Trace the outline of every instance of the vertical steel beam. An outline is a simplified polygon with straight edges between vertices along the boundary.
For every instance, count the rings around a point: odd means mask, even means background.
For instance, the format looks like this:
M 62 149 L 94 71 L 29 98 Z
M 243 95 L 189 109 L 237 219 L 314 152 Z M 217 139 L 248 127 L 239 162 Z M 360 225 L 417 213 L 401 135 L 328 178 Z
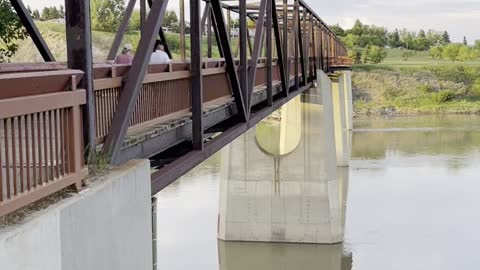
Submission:
M 227 10 L 227 33 L 229 42 L 231 43 L 231 11 L 229 10 Z
M 122 42 L 124 35 L 127 30 L 132 13 L 136 3 L 136 0 L 129 0 L 123 16 L 122 21 L 116 34 L 107 58 L 107 60 L 113 60 L 115 59 Z
M 306 83 L 308 78 L 309 68 L 309 45 L 310 47 L 309 40 L 309 34 L 307 21 L 308 13 L 307 15 L 307 10 L 305 7 L 303 10 L 303 28 L 304 46 L 303 50 L 304 50 L 303 56 L 304 60 L 303 62 L 304 68 L 303 66 L 304 71 L 303 75 L 304 83 Z
M 261 0 L 259 9 L 258 18 L 256 24 L 256 29 L 254 42 L 254 46 L 248 72 L 248 93 L 249 93 L 247 102 L 248 116 L 250 113 L 251 105 L 251 101 L 255 84 L 256 75 L 257 67 L 257 63 L 260 56 L 260 52 L 263 44 L 264 30 L 265 16 L 266 8 L 266 4 L 267 0 Z
M 266 60 L 267 68 L 267 105 L 272 107 L 273 103 L 273 90 L 272 67 L 273 58 L 272 49 L 272 0 L 267 0 L 266 11 L 266 54 L 267 62 Z
M 299 24 L 299 5 L 295 4 L 295 6 L 292 21 L 292 25 L 291 34 L 289 37 L 287 34 L 287 41 L 288 47 L 294 48 L 298 33 L 300 33 L 298 26 Z M 289 58 L 288 64 L 289 64 L 286 68 L 288 76 L 288 84 L 290 84 L 290 80 L 291 66 L 290 67 L 291 62 L 291 58 Z M 296 0 L 295 3 L 298 3 Z
M 113 118 L 111 127 L 106 137 L 103 149 L 111 158 L 111 163 L 114 163 L 121 149 L 135 105 L 137 101 L 140 91 L 147 69 L 149 61 L 154 45 L 156 33 L 158 33 L 162 24 L 168 0 L 155 0 L 152 5 L 147 19 L 144 33 L 141 37 L 135 57 L 126 78 L 124 86 L 119 101 L 116 112 Z
M 180 20 L 179 25 L 180 23 L 180 50 L 181 58 L 182 60 L 186 59 L 186 50 L 185 41 L 186 43 L 185 32 L 185 0 L 179 0 Z
M 289 90 L 289 82 L 287 85 L 286 69 L 283 52 L 282 45 L 282 41 L 280 31 L 278 15 L 277 11 L 276 6 L 275 0 L 271 0 L 272 2 L 272 11 L 273 27 L 275 38 L 276 44 L 276 48 L 278 60 L 277 60 L 279 67 L 282 87 L 283 91 L 282 90 L 283 96 L 288 96 Z
M 296 29 L 297 33 L 298 31 L 298 35 L 297 37 L 300 48 L 300 64 L 302 72 L 302 85 L 306 85 L 307 81 L 306 80 L 306 76 L 305 59 L 304 55 L 305 51 L 305 46 L 303 37 L 302 32 L 302 26 L 301 22 L 299 6 L 298 7 L 296 3 L 295 8 L 296 17 L 295 21 L 297 22 L 298 26 Z M 306 10 L 305 7 L 304 10 Z
M 221 50 L 223 51 L 225 60 L 227 73 L 229 80 L 230 86 L 232 90 L 234 97 L 240 121 L 247 122 L 247 113 L 244 101 L 244 96 L 239 83 L 237 73 L 235 62 L 232 56 L 231 49 L 229 42 L 228 42 L 225 24 L 225 20 L 223 15 L 221 1 L 219 0 L 212 0 L 211 3 L 215 21 L 215 33 L 218 37 L 220 44 Z
M 208 58 L 212 58 L 212 17 L 211 8 L 208 9 L 207 18 L 207 56 Z M 208 3 L 206 4 L 210 6 L 210 4 Z
M 247 105 L 249 100 L 247 87 L 248 87 L 247 67 L 248 63 L 247 60 L 247 47 L 248 39 L 247 30 L 248 32 L 247 23 L 246 0 L 239 0 L 239 44 L 240 60 L 239 73 L 240 87 L 242 91 L 243 99 Z
M 302 71 L 302 79 L 303 77 L 303 72 L 304 74 L 303 65 L 303 48 L 301 26 L 299 23 L 298 28 L 299 29 L 295 28 L 295 33 L 299 32 L 298 33 L 298 37 L 295 37 L 293 47 L 294 45 L 294 70 L 295 76 L 294 80 L 295 84 L 295 90 L 298 90 L 300 86 L 299 79 L 299 52 L 300 54 L 301 59 Z M 294 16 L 291 21 L 300 20 L 299 13 L 295 12 L 294 13 L 297 17 Z M 295 8 L 297 5 L 297 1 L 295 1 Z M 300 48 L 300 53 L 299 51 L 299 46 Z M 305 81 L 302 82 L 305 83 Z
M 140 28 L 142 33 L 144 31 L 142 31 L 145 24 L 146 18 L 146 0 L 140 0 Z
M 287 82 L 287 87 L 290 87 L 290 76 L 289 72 L 290 68 L 290 58 L 288 48 L 288 0 L 284 0 L 283 3 L 283 49 L 284 57 L 285 75 Z
M 86 153 L 95 158 L 96 135 L 94 95 L 93 90 L 93 70 L 92 47 L 90 12 L 90 0 L 65 0 L 66 39 L 67 49 L 67 64 L 68 68 L 81 70 L 85 73 L 78 87 L 85 89 L 86 93 L 86 105 L 82 107 L 83 118 L 83 138 L 86 149 Z
M 202 36 L 201 23 L 200 19 L 201 0 L 190 0 L 190 31 L 191 53 L 191 87 L 192 121 L 192 144 L 194 150 L 203 150 L 204 145 L 203 132 L 203 93 L 202 70 L 202 48 L 201 50 Z
M 56 60 L 47 45 L 40 32 L 36 26 L 29 12 L 21 0 L 9 0 L 15 10 L 20 19 L 23 25 L 26 29 L 35 45 L 39 51 L 44 61 L 49 62 L 53 62 Z

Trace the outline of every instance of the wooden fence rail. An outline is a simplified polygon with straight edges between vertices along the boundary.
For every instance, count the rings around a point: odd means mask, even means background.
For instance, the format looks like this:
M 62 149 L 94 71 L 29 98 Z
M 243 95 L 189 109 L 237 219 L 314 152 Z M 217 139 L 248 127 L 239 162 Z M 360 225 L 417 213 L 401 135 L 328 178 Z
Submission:
M 73 184 L 80 185 L 82 180 L 86 177 L 88 171 L 84 164 L 83 155 L 81 114 L 80 107 L 84 104 L 86 99 L 84 90 L 76 89 L 77 75 L 81 76 L 81 72 L 65 70 L 67 71 L 38 72 L 7 74 L 0 74 L 0 83 L 3 87 L 0 96 L 0 216 L 4 215 L 45 197 Z M 49 86 L 43 85 L 39 87 L 31 82 L 48 81 Z

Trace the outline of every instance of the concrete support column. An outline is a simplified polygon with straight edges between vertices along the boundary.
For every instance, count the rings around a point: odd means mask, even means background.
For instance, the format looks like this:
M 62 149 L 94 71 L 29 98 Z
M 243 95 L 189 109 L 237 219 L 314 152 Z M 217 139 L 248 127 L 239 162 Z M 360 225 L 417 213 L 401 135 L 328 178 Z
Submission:
M 233 142 L 222 151 L 218 239 L 229 241 L 280 242 L 309 243 L 337 243 L 343 241 L 343 212 L 345 208 L 343 193 L 346 189 L 337 176 L 335 138 L 333 117 L 334 111 L 331 80 L 319 70 L 319 87 L 311 89 L 301 97 L 301 102 L 294 100 Z M 301 123 L 287 123 L 287 127 L 296 127 L 284 129 L 285 121 L 292 121 Z M 287 106 L 299 106 L 299 110 Z
M 332 81 L 333 112 L 334 116 L 335 136 L 336 154 L 337 166 L 342 167 L 348 167 L 350 158 L 347 125 L 347 113 L 345 97 L 345 74 L 335 74 L 329 77 Z
M 352 88 L 351 71 L 347 70 L 342 72 L 344 80 L 345 101 L 346 115 L 346 122 L 347 130 L 353 130 L 353 95 Z

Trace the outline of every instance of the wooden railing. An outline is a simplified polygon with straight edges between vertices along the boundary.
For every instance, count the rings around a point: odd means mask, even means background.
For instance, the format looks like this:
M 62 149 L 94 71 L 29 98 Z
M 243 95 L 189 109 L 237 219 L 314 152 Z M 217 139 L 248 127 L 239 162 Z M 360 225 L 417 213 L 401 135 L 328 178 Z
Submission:
M 80 185 L 88 172 L 84 164 L 82 138 L 81 107 L 86 101 L 85 90 L 76 89 L 77 82 L 82 76 L 82 72 L 71 70 L 56 70 L 56 71 L 0 73 L 0 83 L 2 87 L 0 94 L 0 216 L 4 215 L 45 197 L 73 184 Z
M 150 65 L 148 73 L 145 77 L 129 126 L 133 130 L 164 121 L 173 117 L 189 113 L 191 108 L 190 64 L 186 62 L 176 62 L 169 64 Z M 102 143 L 110 128 L 113 116 L 117 109 L 118 99 L 122 90 L 122 81 L 130 67 L 126 65 L 112 65 L 103 67 L 101 72 L 96 67 L 94 87 L 97 144 Z M 214 102 L 221 99 L 226 100 L 232 96 L 224 65 L 224 59 L 210 59 L 203 63 L 203 99 L 205 103 Z M 266 85 L 266 67 L 264 59 L 261 59 L 257 65 L 258 69 L 255 86 Z M 278 66 L 274 63 L 273 81 L 280 80 L 278 72 Z

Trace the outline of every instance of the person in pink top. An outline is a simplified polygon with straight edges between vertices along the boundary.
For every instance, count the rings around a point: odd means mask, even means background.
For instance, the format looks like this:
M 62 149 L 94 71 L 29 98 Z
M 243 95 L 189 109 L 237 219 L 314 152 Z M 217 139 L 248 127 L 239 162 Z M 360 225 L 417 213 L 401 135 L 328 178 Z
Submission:
M 117 55 L 116 59 L 115 60 L 115 64 L 131 64 L 133 60 L 133 54 L 131 53 L 132 49 L 132 45 L 130 44 L 125 44 L 121 54 Z

